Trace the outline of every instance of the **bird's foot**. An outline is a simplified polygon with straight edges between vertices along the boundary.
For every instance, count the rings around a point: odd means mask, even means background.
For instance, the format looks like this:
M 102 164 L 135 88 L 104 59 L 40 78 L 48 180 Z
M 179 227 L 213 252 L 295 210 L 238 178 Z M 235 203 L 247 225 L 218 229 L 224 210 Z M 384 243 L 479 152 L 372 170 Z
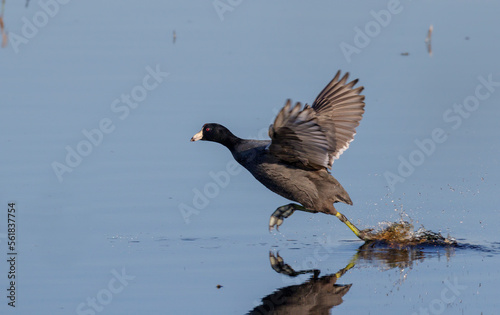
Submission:
M 294 204 L 287 204 L 289 205 L 282 206 L 277 208 L 273 213 L 270 218 L 269 225 L 269 231 L 271 232 L 274 228 L 275 226 L 278 231 L 279 231 L 279 227 L 283 222 L 284 218 L 288 218 L 291 214 L 292 215 L 295 210 Z
M 276 272 L 286 274 L 291 274 L 295 272 L 289 265 L 284 263 L 284 261 L 281 256 L 277 252 L 276 257 L 271 251 L 269 254 L 270 262 L 271 266 Z
M 286 264 L 281 256 L 277 252 L 276 256 L 271 252 L 270 251 L 269 255 L 271 267 L 277 272 L 291 277 L 295 277 L 301 274 L 313 273 L 315 278 L 319 275 L 320 271 L 316 269 L 298 271 L 298 272 L 293 269 L 290 265 Z
M 366 229 L 359 231 L 359 238 L 366 242 L 368 242 L 372 241 L 376 239 L 374 233 L 373 234 L 373 229 Z

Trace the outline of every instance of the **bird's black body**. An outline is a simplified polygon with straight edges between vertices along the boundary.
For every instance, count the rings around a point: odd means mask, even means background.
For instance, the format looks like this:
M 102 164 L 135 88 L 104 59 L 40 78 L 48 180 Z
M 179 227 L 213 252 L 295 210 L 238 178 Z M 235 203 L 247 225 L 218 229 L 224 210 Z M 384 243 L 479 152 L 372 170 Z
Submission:
M 341 185 L 327 170 L 348 146 L 355 134 L 355 127 L 359 125 L 364 109 L 364 96 L 359 95 L 363 88 L 352 89 L 358 80 L 347 83 L 347 74 L 340 80 L 340 71 L 320 94 L 311 107 L 307 105 L 303 108 L 299 103 L 292 108 L 290 100 L 280 112 L 269 130 L 270 140 L 247 140 L 238 138 L 222 125 L 213 123 L 205 124 L 200 132 L 193 137 L 190 141 L 205 140 L 220 143 L 228 148 L 237 162 L 247 169 L 256 179 L 272 191 L 290 200 L 300 203 L 300 205 L 292 204 L 278 208 L 271 217 L 270 228 L 281 223 L 296 210 L 311 212 L 319 212 L 336 215 L 354 231 L 351 223 L 333 207 L 333 203 L 340 202 L 353 205 L 349 195 Z
M 352 206 L 352 202 L 348 194 L 341 185 L 326 169 L 314 170 L 307 170 L 290 163 L 287 163 L 280 160 L 269 151 L 269 146 L 272 141 L 258 140 L 245 140 L 236 138 L 235 144 L 228 147 L 236 161 L 244 167 L 260 182 L 269 189 L 283 197 L 301 204 L 305 207 L 309 209 L 331 214 L 336 214 L 332 203 L 339 202 L 343 202 Z M 226 129 L 223 125 L 211 124 L 216 129 Z

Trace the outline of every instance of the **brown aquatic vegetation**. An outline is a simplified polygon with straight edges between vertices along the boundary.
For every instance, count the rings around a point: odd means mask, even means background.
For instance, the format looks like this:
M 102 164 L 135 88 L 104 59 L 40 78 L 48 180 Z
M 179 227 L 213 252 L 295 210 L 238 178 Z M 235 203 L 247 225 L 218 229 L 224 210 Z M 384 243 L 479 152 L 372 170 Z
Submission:
M 418 245 L 455 245 L 456 241 L 452 238 L 448 237 L 443 237 L 440 233 L 427 230 L 422 226 L 421 228 L 414 232 L 414 225 L 406 221 L 395 222 L 382 224 L 386 226 L 379 230 L 369 229 L 363 231 L 370 241 L 377 241 L 384 242 L 391 246 L 400 247 Z

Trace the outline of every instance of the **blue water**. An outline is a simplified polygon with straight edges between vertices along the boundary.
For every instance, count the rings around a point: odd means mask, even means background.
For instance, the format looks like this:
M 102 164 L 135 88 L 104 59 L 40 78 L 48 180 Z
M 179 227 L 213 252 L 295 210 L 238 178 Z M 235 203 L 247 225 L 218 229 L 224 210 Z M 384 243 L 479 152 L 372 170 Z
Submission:
M 498 65 L 500 26 L 496 2 L 448 1 L 307 2 L 297 1 L 175 1 L 148 3 L 133 1 L 31 1 L 27 4 L 6 0 L 2 18 L 8 37 L 7 47 L 0 49 L 1 142 L 0 245 L 0 313 L 5 314 L 235 314 L 272 309 L 289 313 L 322 310 L 346 314 L 496 314 L 500 304 L 497 297 L 500 213 L 497 200 L 500 172 L 499 114 L 500 76 Z M 334 164 L 332 173 L 350 194 L 355 206 L 340 205 L 336 208 L 361 228 L 378 227 L 381 222 L 404 220 L 457 239 L 461 247 L 368 248 L 332 215 L 297 213 L 285 220 L 279 232 L 268 233 L 267 224 L 273 210 L 289 202 L 267 190 L 233 162 L 228 150 L 218 144 L 188 141 L 207 122 L 219 122 L 244 139 L 262 137 L 287 98 L 310 104 L 338 69 L 349 72 L 365 86 L 366 112 L 351 147 Z M 16 203 L 16 308 L 8 305 L 7 203 Z M 269 255 L 278 255 L 295 271 L 317 269 L 320 274 L 306 273 L 294 277 L 272 270 Z M 433 27 L 431 56 L 424 42 L 431 23 Z

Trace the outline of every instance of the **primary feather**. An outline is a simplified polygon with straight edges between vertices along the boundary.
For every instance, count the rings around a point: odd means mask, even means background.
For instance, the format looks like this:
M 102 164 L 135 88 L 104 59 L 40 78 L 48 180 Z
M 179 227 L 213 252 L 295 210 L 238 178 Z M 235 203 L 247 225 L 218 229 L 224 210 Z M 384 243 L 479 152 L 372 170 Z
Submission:
M 348 148 L 356 133 L 355 128 L 358 126 L 364 112 L 364 96 L 360 94 L 364 87 L 352 88 L 359 80 L 354 80 L 346 84 L 349 74 L 347 73 L 340 79 L 340 70 L 328 85 L 322 90 L 313 103 L 312 108 L 307 105 L 303 108 L 299 102 L 292 108 L 291 101 L 287 100 L 286 104 L 278 114 L 274 122 L 269 129 L 269 135 L 272 141 L 269 147 L 270 152 L 281 160 L 288 163 L 302 166 L 307 169 L 331 168 L 334 161 Z

